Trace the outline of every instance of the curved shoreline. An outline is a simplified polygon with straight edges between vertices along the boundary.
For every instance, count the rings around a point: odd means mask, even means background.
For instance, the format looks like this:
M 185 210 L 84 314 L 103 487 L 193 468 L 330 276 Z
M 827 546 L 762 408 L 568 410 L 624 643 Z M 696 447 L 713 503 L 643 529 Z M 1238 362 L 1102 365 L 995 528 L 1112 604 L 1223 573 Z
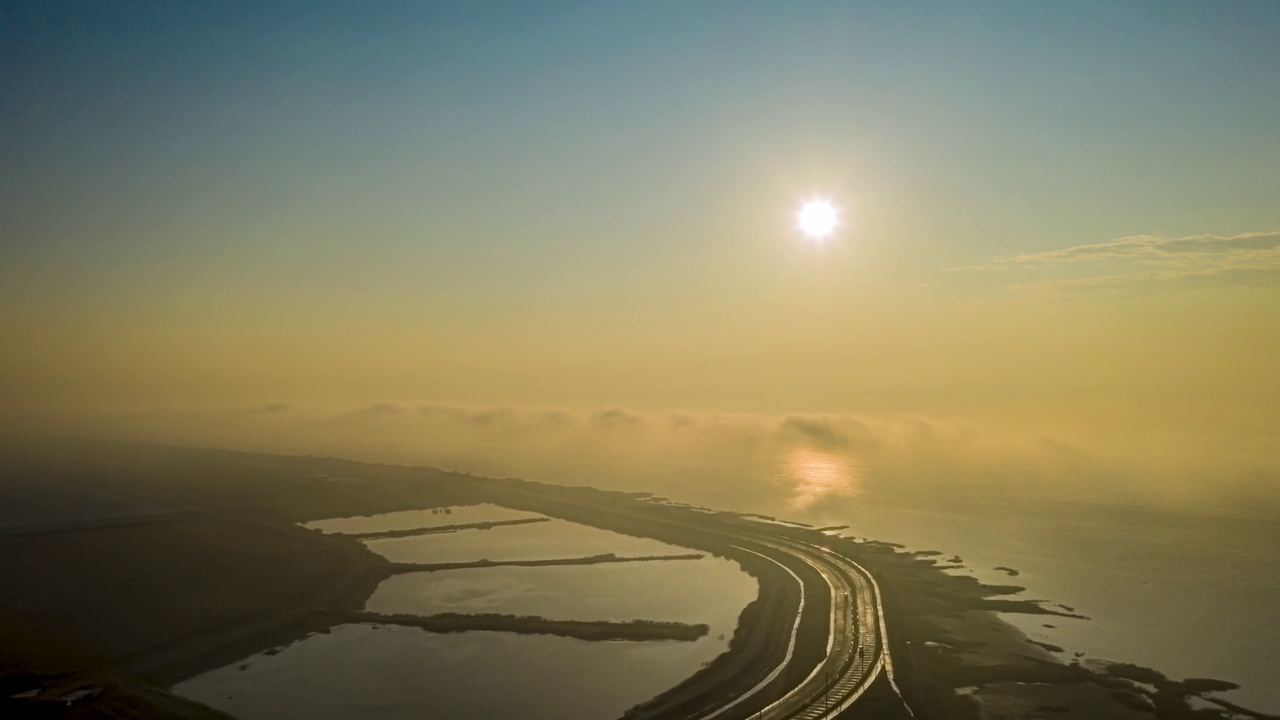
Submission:
M 981 720 L 991 702 L 1020 703 L 1031 711 L 1071 708 L 1101 720 L 1158 712 L 1161 717 L 1269 717 L 1209 695 L 1233 685 L 1209 679 L 1173 680 L 1152 669 L 1118 663 L 1065 662 L 998 617 L 1003 611 L 1079 617 L 1073 609 L 1015 598 L 1021 587 L 983 584 L 971 577 L 952 575 L 938 552 L 907 552 L 900 546 L 828 535 L 814 528 L 650 500 L 641 495 L 341 461 L 167 448 L 163 455 L 198 464 L 215 457 L 226 466 L 268 467 L 271 473 L 325 472 L 364 477 L 365 489 L 358 497 L 319 485 L 300 495 L 292 482 L 266 484 L 245 473 L 241 481 L 228 475 L 186 484 L 172 482 L 183 466 L 175 460 L 140 481 L 122 472 L 93 486 L 179 508 L 183 516 L 163 525 L 83 531 L 67 541 L 98 543 L 140 534 L 160 541 L 129 545 L 136 567 L 147 568 L 146 584 L 127 587 L 137 597 L 161 597 L 187 567 L 181 551 L 162 556 L 147 548 L 166 548 L 164 539 L 199 528 L 192 547 L 225 547 L 233 536 L 252 543 L 254 553 L 245 557 L 242 575 L 250 579 L 308 564 L 300 581 L 275 594 L 248 586 L 239 614 L 209 621 L 189 615 L 194 608 L 178 605 L 167 616 L 177 624 L 139 648 L 108 646 L 85 670 L 28 677 L 33 683 L 48 683 L 47 701 L 86 687 L 100 690 L 83 702 L 107 706 L 123 697 L 153 696 L 156 708 L 166 705 L 155 692 L 132 692 L 149 685 L 166 685 L 347 621 L 393 622 L 401 618 L 364 614 L 364 603 L 383 579 L 396 573 L 508 564 L 483 561 L 448 567 L 398 566 L 374 554 L 353 536 L 319 534 L 292 523 L 336 514 L 400 510 L 491 501 L 630 535 L 652 538 L 734 560 L 760 583 L 759 597 L 743 609 L 727 650 L 689 678 L 634 709 L 636 718 L 685 718 L 719 706 L 747 690 L 753 697 L 724 711 L 725 720 L 740 720 L 802 680 L 822 657 L 830 638 L 824 617 L 832 600 L 812 593 L 813 612 L 798 614 L 799 588 L 823 582 L 812 569 L 783 554 L 760 559 L 728 540 L 745 533 L 827 546 L 867 569 L 879 585 L 899 686 L 918 717 Z M 564 630 L 617 639 L 616 633 L 654 629 L 504 616 L 486 618 L 405 616 L 405 624 L 433 624 L 444 631 L 513 627 L 521 622 L 529 632 Z M 150 619 L 126 604 L 92 606 L 78 596 L 67 596 L 76 615 L 137 624 Z M 857 707 L 865 717 L 896 717 L 883 687 L 871 687 Z M 643 558 L 597 557 L 511 563 L 516 564 L 581 564 L 682 558 L 692 555 Z M 659 632 L 696 633 L 697 626 L 671 627 Z M 96 579 L 111 568 L 74 570 Z M 12 702 L 0 697 L 0 710 Z
M 910 552 L 889 543 L 839 538 L 843 551 L 865 563 L 883 585 L 889 623 L 897 629 L 890 639 L 897 658 L 907 666 L 900 674 L 902 690 L 921 717 L 981 720 L 1017 706 L 1029 714 L 1073 711 L 1091 718 L 1119 720 L 1150 715 L 1177 720 L 1208 717 L 1231 718 L 1234 713 L 1257 719 L 1276 717 L 1236 706 L 1206 694 L 1236 687 L 1231 682 L 1203 679 L 1171 680 L 1156 670 L 1125 663 L 1080 660 L 1078 655 L 1065 662 L 1056 655 L 1063 649 L 1037 642 L 998 615 L 1007 612 L 1083 618 L 1072 609 L 1008 597 L 1023 591 L 1018 586 L 986 585 L 969 576 L 949 574 L 935 552 Z M 1218 704 L 1223 712 L 1204 708 L 1205 703 Z

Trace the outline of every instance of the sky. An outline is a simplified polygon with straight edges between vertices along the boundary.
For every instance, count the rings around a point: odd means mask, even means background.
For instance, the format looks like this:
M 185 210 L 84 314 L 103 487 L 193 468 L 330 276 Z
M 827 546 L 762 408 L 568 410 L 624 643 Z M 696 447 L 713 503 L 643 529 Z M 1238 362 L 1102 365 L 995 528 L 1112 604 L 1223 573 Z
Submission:
M 235 411 L 289 406 L 333 418 L 377 408 L 550 408 L 588 419 L 610 412 L 770 417 L 774 431 L 802 418 L 920 418 L 952 428 L 973 424 L 1105 444 L 1113 456 L 1141 441 L 1144 456 L 1190 453 L 1203 462 L 1244 455 L 1239 471 L 1273 479 L 1280 457 L 1280 9 L 1271 2 L 875 3 L 235 3 L 6 2 L 0 8 L 0 391 L 10 427 L 52 415 L 112 427 L 117 413 Z M 815 244 L 794 228 L 802 201 L 826 196 L 842 213 L 835 237 Z

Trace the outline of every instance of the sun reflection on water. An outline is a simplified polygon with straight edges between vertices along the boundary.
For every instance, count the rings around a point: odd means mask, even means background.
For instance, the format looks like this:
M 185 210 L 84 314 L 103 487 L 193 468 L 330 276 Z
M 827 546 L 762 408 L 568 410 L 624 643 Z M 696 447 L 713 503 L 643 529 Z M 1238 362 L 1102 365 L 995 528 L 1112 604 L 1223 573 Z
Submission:
M 797 509 L 807 509 L 822 500 L 840 498 L 854 498 L 862 493 L 862 468 L 851 458 L 845 455 L 806 448 L 794 448 L 786 453 L 779 461 L 777 475 L 791 490 L 791 505 Z

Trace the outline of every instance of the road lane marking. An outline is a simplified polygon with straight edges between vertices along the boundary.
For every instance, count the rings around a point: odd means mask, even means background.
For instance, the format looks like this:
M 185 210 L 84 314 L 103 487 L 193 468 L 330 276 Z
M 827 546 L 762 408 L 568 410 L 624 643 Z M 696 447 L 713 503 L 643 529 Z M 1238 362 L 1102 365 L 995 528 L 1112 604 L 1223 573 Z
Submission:
M 760 691 L 778 677 L 790 662 L 794 654 L 798 632 L 805 605 L 805 591 L 804 584 L 801 580 L 791 569 L 774 559 L 752 550 L 735 545 L 733 547 L 762 557 L 776 564 L 793 577 L 800 589 L 800 599 L 787 650 L 783 660 L 771 673 L 745 693 L 708 715 L 702 716 L 702 720 L 710 720 L 731 709 Z

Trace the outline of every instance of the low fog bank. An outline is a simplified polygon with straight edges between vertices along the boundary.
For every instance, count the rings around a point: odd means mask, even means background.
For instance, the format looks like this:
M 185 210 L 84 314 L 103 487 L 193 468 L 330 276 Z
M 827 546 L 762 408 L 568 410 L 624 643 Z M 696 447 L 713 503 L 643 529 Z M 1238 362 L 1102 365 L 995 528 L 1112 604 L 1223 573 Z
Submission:
M 863 416 L 851 414 L 794 414 L 782 416 L 633 411 L 617 407 L 591 411 L 519 407 L 467 407 L 424 404 L 378 403 L 352 408 L 320 408 L 284 402 L 244 407 L 206 408 L 167 407 L 60 416 L 49 413 L 8 418 L 8 432 L 70 435 L 297 454 L 313 454 L 401 464 L 419 464 L 486 475 L 652 492 L 681 501 L 719 508 L 772 513 L 819 521 L 851 502 L 916 503 L 1016 502 L 1019 498 L 1145 506 L 1256 517 L 1280 516 L 1280 442 L 1273 436 L 1243 438 L 1181 435 L 1120 436 L 1103 432 L 1061 436 L 920 416 Z

